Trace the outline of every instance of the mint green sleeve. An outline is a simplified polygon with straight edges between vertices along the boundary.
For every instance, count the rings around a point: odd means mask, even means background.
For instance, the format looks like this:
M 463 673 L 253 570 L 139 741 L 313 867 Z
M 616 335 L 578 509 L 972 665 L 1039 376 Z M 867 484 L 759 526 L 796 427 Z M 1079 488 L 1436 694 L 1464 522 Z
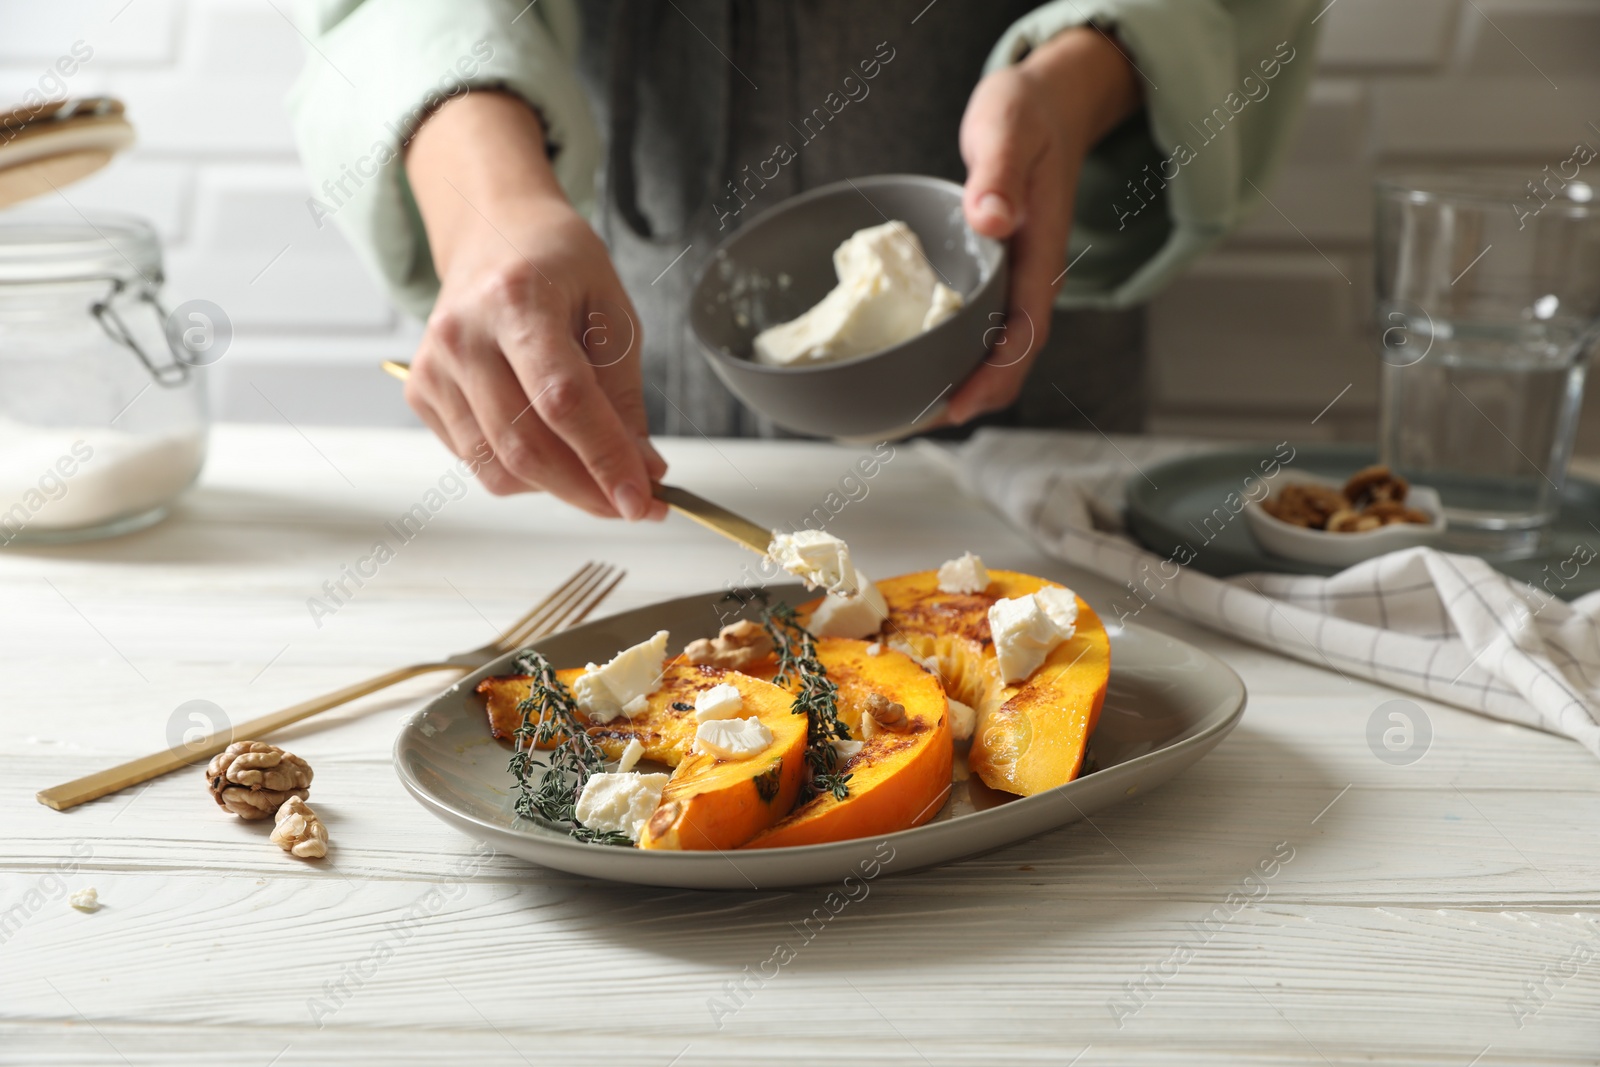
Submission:
M 1144 114 L 1108 136 L 1085 162 L 1078 189 L 1069 261 L 1075 263 L 1056 302 L 1063 307 L 1123 308 L 1150 299 L 1185 266 L 1226 235 L 1260 203 L 1289 146 L 1313 72 L 1317 14 L 1327 0 L 1053 0 L 1013 24 L 991 53 L 989 72 L 1019 61 L 1031 49 L 1070 27 L 1092 24 L 1112 34 L 1139 73 L 1145 100 Z
M 575 0 L 301 0 L 296 21 L 307 42 L 306 65 L 287 101 L 298 146 L 313 189 L 308 207 L 319 229 L 331 221 L 342 229 L 403 307 L 420 317 L 430 311 L 439 287 L 422 222 L 404 171 L 400 150 L 423 119 L 442 102 L 469 89 L 496 88 L 517 94 L 538 111 L 546 127 L 555 173 L 572 203 L 585 213 L 592 209 L 601 140 L 573 63 L 581 37 Z

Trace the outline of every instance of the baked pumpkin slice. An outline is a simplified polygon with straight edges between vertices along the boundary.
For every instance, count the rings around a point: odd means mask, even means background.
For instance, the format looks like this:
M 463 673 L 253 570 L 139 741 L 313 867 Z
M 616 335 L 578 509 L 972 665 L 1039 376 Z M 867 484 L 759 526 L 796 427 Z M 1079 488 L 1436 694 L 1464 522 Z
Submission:
M 766 848 L 813 844 L 885 834 L 917 826 L 931 819 L 941 809 L 950 789 L 953 753 L 949 713 L 945 693 L 935 678 L 909 657 L 881 646 L 875 655 L 867 641 L 824 637 L 816 641 L 817 656 L 838 688 L 838 716 L 862 746 L 840 768 L 850 775 L 845 798 L 837 799 L 830 793 L 820 793 L 747 843 L 745 848 Z M 879 728 L 868 708 L 877 699 L 901 706 L 894 729 Z
M 1080 773 L 1089 739 L 1097 723 L 1110 675 L 1109 639 L 1097 614 L 1080 598 L 1075 598 L 1077 611 L 1074 635 L 1052 649 L 1026 678 L 1008 684 L 1002 678 L 988 613 L 998 600 L 1022 598 L 1059 584 L 1018 572 L 991 569 L 989 584 L 982 593 L 945 593 L 939 589 L 937 571 L 919 572 L 877 582 L 889 609 L 883 630 L 887 642 L 906 644 L 915 655 L 934 661 L 948 695 L 976 709 L 977 723 L 968 760 L 971 768 L 989 787 L 1027 796 L 1070 782 Z
M 769 682 L 733 671 L 721 671 L 719 681 L 737 688 L 743 701 L 738 718 L 754 720 L 771 735 L 768 744 L 749 755 L 719 755 L 694 742 L 694 731 L 690 730 L 687 750 L 664 787 L 659 804 L 639 835 L 638 846 L 643 849 L 722 850 L 738 848 L 771 826 L 793 809 L 805 774 L 806 718 L 793 713 L 791 694 Z
M 674 768 L 658 805 L 640 834 L 639 847 L 661 849 L 731 849 L 739 846 L 786 815 L 795 805 L 803 775 L 807 731 L 804 717 L 793 715 L 791 694 L 765 680 L 713 666 L 696 666 L 679 656 L 665 664 L 658 688 L 647 697 L 647 707 L 638 714 L 588 726 L 588 735 L 609 759 L 618 759 L 631 739 L 643 746 L 642 757 Z M 698 722 L 693 708 L 699 693 L 720 684 L 732 685 L 742 698 L 741 718 L 754 718 L 772 734 L 770 743 L 752 755 L 732 759 L 694 751 Z M 476 691 L 484 697 L 491 734 L 500 740 L 510 740 L 523 719 L 517 705 L 531 693 L 531 679 L 523 674 L 482 679 Z M 586 669 L 557 670 L 557 678 L 570 689 Z
M 697 722 L 694 709 L 698 693 L 728 680 L 735 672 L 711 666 L 696 666 L 679 656 L 665 663 L 657 689 L 647 696 L 648 709 L 634 716 L 620 716 L 608 722 L 591 724 L 587 732 L 609 759 L 617 760 L 630 740 L 638 740 L 643 748 L 642 758 L 676 768 L 688 754 L 695 737 Z M 484 698 L 490 731 L 496 739 L 510 742 L 523 720 L 518 705 L 529 696 L 531 679 L 525 675 L 502 675 L 482 679 L 475 690 Z M 558 669 L 557 677 L 570 691 L 576 680 L 587 672 L 585 668 Z M 564 738 L 556 737 L 539 748 L 552 748 Z

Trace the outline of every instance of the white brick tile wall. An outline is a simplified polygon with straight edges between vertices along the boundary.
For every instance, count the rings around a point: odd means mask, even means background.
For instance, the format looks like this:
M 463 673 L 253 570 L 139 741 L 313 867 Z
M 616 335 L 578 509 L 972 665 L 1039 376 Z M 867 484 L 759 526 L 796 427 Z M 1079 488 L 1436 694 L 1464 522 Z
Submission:
M 241 77 L 257 79 L 286 90 L 301 66 L 304 42 L 286 16 L 292 11 L 291 5 L 275 0 L 230 0 L 200 5 L 192 12 L 185 47 L 185 62 L 191 71 L 205 79 Z
M 54 61 L 78 39 L 87 42 L 95 53 L 91 63 L 169 65 L 176 61 L 178 28 L 184 0 L 73 0 L 10 0 L 4 33 L 0 33 L 0 63 L 43 64 Z
M 122 98 L 137 126 L 141 146 L 148 152 L 199 159 L 277 156 L 292 157 L 296 149 L 283 101 L 288 79 L 214 73 L 203 77 L 203 92 L 195 85 L 200 76 L 181 69 L 157 71 L 130 71 L 117 77 L 109 88 Z
M 1291 154 L 1294 163 L 1347 165 L 1364 162 L 1368 147 L 1368 118 L 1369 96 L 1365 82 L 1358 78 L 1329 78 L 1317 80 L 1311 87 Z
M 216 412 L 223 418 L 314 423 L 415 424 L 396 383 L 376 368 L 385 358 L 408 358 L 420 329 L 401 318 L 334 227 L 316 228 L 305 205 L 310 190 L 297 160 L 283 101 L 302 64 L 303 42 L 284 16 L 293 6 L 284 0 L 27 0 L 25 16 L 7 12 L 0 38 L 0 99 L 21 100 L 77 40 L 94 51 L 65 82 L 73 96 L 104 92 L 123 98 L 139 133 L 138 144 L 104 171 L 64 191 L 75 209 L 134 213 L 154 222 L 166 246 L 167 303 L 205 297 L 227 310 L 236 330 L 230 351 L 209 373 Z M 59 202 L 40 206 L 71 212 Z
M 1503 160 L 1540 159 L 1540 164 L 1564 158 L 1574 141 L 1584 136 L 1585 120 L 1600 111 L 1600 80 L 1568 79 L 1558 90 L 1529 68 L 1528 77 L 1483 77 L 1449 76 L 1425 80 L 1383 78 L 1374 83 L 1373 139 L 1380 156 L 1438 156 L 1440 165 L 1450 163 L 1450 158 Z
M 1590 0 L 1479 0 L 1475 7 L 1468 7 L 1463 16 L 1460 69 L 1466 74 L 1523 77 L 1531 70 L 1553 79 L 1564 91 L 1566 79 L 1595 78 L 1600 62 L 1596 49 L 1600 42 L 1600 5 Z M 1587 102 L 1592 107 L 1596 101 L 1592 95 Z
M 1200 358 L 1168 364 L 1157 384 L 1157 396 L 1167 400 L 1163 408 L 1186 414 L 1213 408 L 1218 411 L 1254 411 L 1270 416 L 1300 415 L 1306 425 L 1337 398 L 1348 409 L 1358 406 L 1369 411 L 1376 400 L 1376 365 L 1363 338 L 1346 335 L 1318 335 L 1291 339 L 1280 333 L 1252 333 L 1241 329 L 1229 334 L 1224 342 L 1213 335 L 1193 350 Z
M 1363 329 L 1368 281 L 1363 257 L 1338 252 L 1326 260 L 1314 251 L 1259 252 L 1234 251 L 1213 256 L 1199 268 L 1173 285 L 1152 307 L 1149 324 L 1150 346 L 1165 357 L 1154 366 L 1152 392 L 1158 415 L 1197 423 L 1211 413 L 1230 421 L 1249 411 L 1273 420 L 1299 413 L 1305 425 L 1342 393 L 1340 418 L 1371 412 L 1375 398 L 1376 370 Z
M 237 329 L 270 332 L 392 332 L 397 317 L 387 298 L 334 227 L 317 229 L 307 209 L 305 181 L 298 168 L 287 164 L 232 165 L 203 168 L 193 209 L 195 221 L 192 239 L 170 253 L 167 264 L 173 301 L 202 296 L 226 308 Z
M 1377 372 L 1368 341 L 1372 175 L 1409 166 L 1491 163 L 1537 171 L 1568 156 L 1577 140 L 1600 147 L 1600 75 L 1600 0 L 1325 0 L 1319 73 L 1287 168 L 1267 193 L 1272 198 L 1235 236 L 1153 304 L 1149 328 L 1154 430 L 1203 434 L 1358 438 L 1371 433 Z M 394 383 L 375 369 L 379 359 L 409 357 L 420 328 L 396 314 L 332 226 L 316 231 L 305 209 L 306 183 L 295 153 L 282 101 L 302 62 L 303 44 L 281 13 L 292 9 L 285 0 L 10 0 L 0 35 L 0 98 L 19 100 L 27 91 L 111 92 L 125 98 L 142 137 L 137 148 L 106 171 L 68 190 L 81 208 L 132 212 L 152 219 L 168 245 L 169 303 L 200 296 L 225 306 L 237 326 L 233 348 L 210 373 L 220 414 L 227 418 L 389 424 L 413 422 Z M 80 39 L 94 51 L 69 78 L 50 73 L 57 59 Z M 1585 421 L 1584 446 L 1600 451 L 1599 414 Z M 1311 423 L 1347 384 L 1349 392 Z
M 405 404 L 399 384 L 376 369 L 383 359 L 408 358 L 420 337 L 421 325 L 402 319 L 391 333 L 324 333 L 308 339 L 305 333 L 246 330 L 237 336 L 226 357 L 209 370 L 216 408 L 233 420 L 281 422 L 286 418 L 296 424 L 414 425 L 415 421 Z
M 1155 431 L 1234 436 L 1298 434 L 1310 438 L 1371 439 L 1375 421 L 1377 362 L 1371 342 L 1371 178 L 1405 169 L 1488 164 L 1526 171 L 1530 178 L 1569 155 L 1578 141 L 1599 148 L 1600 80 L 1600 4 L 1590 0 L 1333 0 L 1324 10 L 1319 69 L 1302 129 L 1285 170 L 1267 193 L 1282 213 L 1265 206 L 1228 242 L 1152 304 L 1150 328 Z M 1600 390 L 1590 390 L 1579 449 L 1600 452 Z M 1345 384 L 1353 387 L 1313 425 L 1311 421 Z M 1349 286 L 1326 265 L 1324 255 L 1351 277 Z
M 1173 284 L 1151 311 L 1151 328 L 1170 328 L 1184 334 L 1222 335 L 1237 330 L 1253 334 L 1318 335 L 1349 333 L 1363 300 L 1356 283 L 1361 280 L 1356 263 L 1348 254 L 1336 253 L 1326 259 L 1301 243 L 1297 249 L 1282 251 L 1237 251 L 1214 254 Z
M 196 169 L 186 161 L 151 157 L 139 151 L 118 156 L 107 167 L 63 191 L 70 204 L 83 205 L 86 209 L 137 215 L 153 224 L 167 247 L 179 246 L 186 240 L 192 220 L 190 211 L 195 195 Z
M 1362 68 L 1397 67 L 1428 67 L 1443 61 L 1449 47 L 1450 31 L 1456 12 L 1457 0 L 1324 0 L 1320 56 L 1323 66 Z
M 1372 228 L 1372 166 L 1357 159 L 1353 163 L 1289 164 L 1274 189 L 1266 191 L 1271 203 L 1258 209 L 1239 230 L 1237 240 L 1296 244 L 1303 249 L 1307 239 L 1320 245 L 1326 242 L 1362 242 Z

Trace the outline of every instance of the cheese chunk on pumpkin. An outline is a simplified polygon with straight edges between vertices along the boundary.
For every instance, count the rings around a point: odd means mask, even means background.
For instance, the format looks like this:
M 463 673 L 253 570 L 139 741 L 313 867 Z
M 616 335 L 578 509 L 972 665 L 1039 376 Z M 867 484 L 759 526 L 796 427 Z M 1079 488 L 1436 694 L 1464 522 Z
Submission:
M 862 740 L 866 704 L 874 692 L 904 706 L 907 720 L 900 731 L 875 730 L 841 769 L 850 775 L 847 796 L 841 801 L 828 792 L 813 797 L 771 828 L 758 835 L 743 847 L 764 848 L 822 843 L 895 832 L 925 823 L 941 809 L 950 789 L 953 752 L 947 697 L 937 680 L 918 663 L 886 648 L 871 656 L 865 641 L 836 638 L 817 639 L 817 656 L 838 688 L 838 715 L 855 739 Z
M 674 767 L 659 803 L 640 836 L 639 847 L 657 849 L 735 849 L 785 816 L 794 806 L 803 776 L 807 726 L 805 718 L 792 713 L 792 695 L 767 681 L 721 668 L 691 665 L 682 656 L 666 663 L 659 687 L 647 697 L 647 708 L 635 715 L 589 725 L 587 733 L 609 758 L 618 760 L 631 739 L 640 742 L 644 758 Z M 719 684 L 734 685 L 742 699 L 741 718 L 756 717 L 774 736 L 771 745 L 745 758 L 727 759 L 693 751 L 697 722 L 693 708 L 698 694 Z M 485 699 L 491 734 L 508 741 L 523 720 L 517 705 L 528 696 L 531 686 L 527 676 L 500 676 L 484 679 L 476 689 Z M 569 687 L 586 672 L 583 668 L 557 670 L 558 679 Z
M 1097 723 L 1109 679 L 1110 659 L 1109 640 L 1098 615 L 1079 597 L 1075 635 L 1052 650 L 1041 665 L 1025 679 L 1009 686 L 1001 680 L 987 612 L 998 599 L 1023 597 L 1055 583 L 1017 572 L 993 570 L 985 592 L 973 594 L 941 592 L 935 570 L 915 573 L 877 582 L 890 610 L 883 631 L 886 641 L 904 641 L 918 656 L 934 658 L 948 695 L 975 708 L 978 718 L 968 763 L 989 787 L 1027 796 L 1073 781 L 1081 769 L 1088 740 Z

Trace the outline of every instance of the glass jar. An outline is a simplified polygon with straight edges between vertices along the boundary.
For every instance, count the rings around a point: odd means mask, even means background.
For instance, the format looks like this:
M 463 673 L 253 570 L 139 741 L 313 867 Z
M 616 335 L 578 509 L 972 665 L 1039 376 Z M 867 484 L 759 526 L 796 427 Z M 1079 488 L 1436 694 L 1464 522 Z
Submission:
M 68 541 L 121 534 L 160 521 L 172 503 L 198 476 L 205 457 L 209 424 L 203 366 L 221 354 L 212 323 L 170 317 L 161 304 L 162 260 L 158 237 L 147 223 L 131 217 L 22 216 L 0 220 L 0 547 L 19 541 Z

